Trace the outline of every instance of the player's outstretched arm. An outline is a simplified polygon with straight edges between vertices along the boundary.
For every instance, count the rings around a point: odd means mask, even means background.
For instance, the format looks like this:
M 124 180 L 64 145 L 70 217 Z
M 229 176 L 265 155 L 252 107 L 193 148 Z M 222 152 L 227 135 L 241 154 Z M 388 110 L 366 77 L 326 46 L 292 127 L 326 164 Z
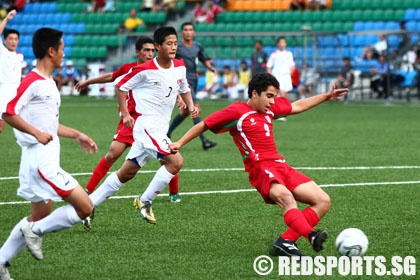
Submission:
M 102 83 L 106 83 L 113 82 L 112 73 L 107 73 L 100 76 L 93 78 L 85 80 L 80 81 L 75 85 L 75 89 L 79 92 L 80 92 L 88 86 L 88 85 Z
M 53 140 L 53 136 L 49 133 L 41 131 L 36 128 L 28 123 L 22 118 L 18 115 L 11 115 L 3 112 L 2 117 L 10 126 L 23 132 L 31 135 L 36 138 L 39 142 L 45 145 L 46 144 Z
M 90 137 L 83 133 L 75 129 L 59 124 L 58 131 L 58 136 L 62 137 L 75 139 L 82 148 L 85 154 L 94 152 L 96 153 L 98 149 L 97 145 Z
M 301 99 L 292 103 L 292 110 L 291 114 L 297 114 L 308 110 L 325 101 L 340 100 L 342 96 L 343 96 L 348 93 L 348 89 L 346 88 L 336 89 L 335 85 L 333 85 L 330 91 L 325 93 L 310 97 L 305 99 Z
M 187 131 L 183 137 L 176 142 L 169 144 L 169 148 L 171 152 L 171 153 L 175 153 L 179 152 L 180 148 L 192 140 L 197 137 L 208 129 L 203 120 L 201 122 L 195 125 L 189 130 Z
M 17 12 L 16 10 L 11 10 L 3 20 L 0 24 L 0 35 L 4 33 L 3 32 L 7 23 L 8 23 L 8 21 L 12 19 L 16 16 Z M 1 37 L 0 39 L 1 41 Z

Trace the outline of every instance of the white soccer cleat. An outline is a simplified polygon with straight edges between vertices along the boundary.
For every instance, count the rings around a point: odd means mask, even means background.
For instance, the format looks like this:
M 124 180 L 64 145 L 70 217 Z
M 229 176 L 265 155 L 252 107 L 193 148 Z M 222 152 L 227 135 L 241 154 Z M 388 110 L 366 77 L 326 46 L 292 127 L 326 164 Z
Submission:
M 21 227 L 21 231 L 25 239 L 28 248 L 34 258 L 38 260 L 42 260 L 43 258 L 42 245 L 42 237 L 36 234 L 32 231 L 33 222 L 29 222 L 25 219 Z
M 0 280 L 13 280 L 10 276 L 8 269 L 8 265 L 7 263 L 5 264 L 0 264 Z

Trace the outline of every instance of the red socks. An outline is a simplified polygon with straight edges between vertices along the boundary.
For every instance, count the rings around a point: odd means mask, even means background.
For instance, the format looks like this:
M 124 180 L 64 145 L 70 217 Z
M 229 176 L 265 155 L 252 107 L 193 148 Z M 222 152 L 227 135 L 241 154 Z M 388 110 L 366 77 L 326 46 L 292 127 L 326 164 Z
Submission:
M 103 177 L 105 176 L 113 164 L 106 161 L 105 157 L 103 157 L 95 168 L 91 177 L 88 183 L 87 184 L 86 189 L 90 192 L 88 193 L 93 193 L 94 190 Z
M 287 240 L 296 241 L 301 235 L 308 239 L 308 234 L 310 231 L 314 231 L 313 227 L 319 222 L 319 218 L 315 211 L 309 207 L 300 212 L 298 208 L 291 209 L 284 214 L 284 221 L 289 227 L 286 232 L 282 234 L 282 238 Z
M 169 193 L 172 194 L 177 194 L 178 192 L 179 185 L 178 184 L 178 179 L 179 177 L 177 172 L 174 177 L 173 177 L 169 183 Z

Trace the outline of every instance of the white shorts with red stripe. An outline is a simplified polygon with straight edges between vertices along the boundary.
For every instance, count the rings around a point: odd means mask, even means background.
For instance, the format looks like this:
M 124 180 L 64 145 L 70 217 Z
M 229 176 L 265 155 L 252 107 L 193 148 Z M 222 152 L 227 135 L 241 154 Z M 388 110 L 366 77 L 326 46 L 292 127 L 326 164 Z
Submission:
M 160 160 L 162 160 L 163 156 L 170 153 L 168 146 L 171 142 L 167 135 L 168 128 L 167 124 L 158 123 L 155 119 L 148 118 L 143 116 L 139 116 L 136 121 L 133 131 L 134 142 L 131 148 L 126 157 L 127 160 L 137 159 L 136 160 L 140 167 L 142 167 L 153 158 Z
M 61 168 L 59 164 L 60 152 L 60 144 L 58 138 L 46 145 L 40 144 L 36 144 L 26 147 L 22 147 L 22 152 L 19 175 L 20 185 L 18 189 L 17 194 L 22 197 L 31 202 L 48 201 L 59 201 L 70 194 L 79 184 L 72 176 Z

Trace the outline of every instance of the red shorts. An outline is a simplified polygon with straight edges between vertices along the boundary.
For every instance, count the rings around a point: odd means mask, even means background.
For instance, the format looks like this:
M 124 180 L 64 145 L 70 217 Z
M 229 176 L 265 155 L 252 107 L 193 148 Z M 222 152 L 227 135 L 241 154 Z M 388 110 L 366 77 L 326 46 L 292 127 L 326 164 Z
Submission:
M 115 141 L 116 141 L 127 144 L 127 145 L 132 146 L 133 142 L 134 142 L 133 133 L 133 128 L 127 128 L 124 124 L 121 118 L 120 121 L 118 125 L 116 133 L 113 138 L 114 140 Z
M 304 183 L 312 181 L 312 179 L 296 170 L 290 166 L 286 162 L 268 161 L 260 162 L 256 163 L 247 166 L 247 170 L 249 174 L 249 180 L 250 184 L 256 188 L 266 203 L 273 204 L 275 203 L 270 200 L 269 195 L 272 183 L 275 182 L 285 186 L 288 190 L 292 192 L 296 187 Z

